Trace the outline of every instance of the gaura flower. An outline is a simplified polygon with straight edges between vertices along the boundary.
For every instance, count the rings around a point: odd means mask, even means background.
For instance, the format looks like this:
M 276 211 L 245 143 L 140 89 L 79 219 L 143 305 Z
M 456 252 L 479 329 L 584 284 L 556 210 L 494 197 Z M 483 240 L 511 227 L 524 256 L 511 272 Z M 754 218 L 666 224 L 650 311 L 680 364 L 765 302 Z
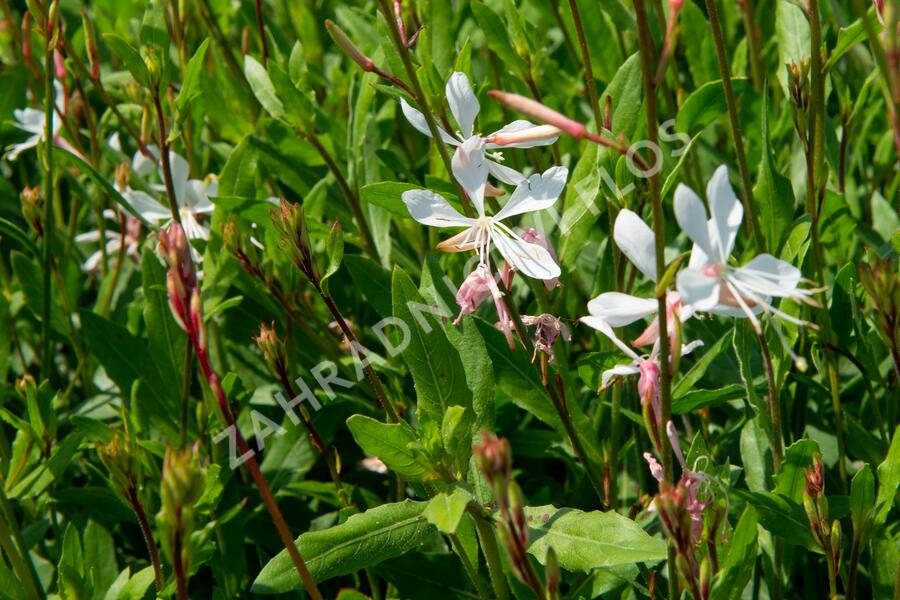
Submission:
M 679 185 L 675 193 L 675 214 L 681 228 L 694 242 L 689 266 L 678 274 L 677 289 L 684 301 L 693 306 L 694 310 L 739 317 L 747 316 L 757 331 L 762 331 L 757 314 L 769 313 L 797 325 L 807 325 L 807 323 L 774 307 L 772 298 L 786 298 L 815 305 L 811 297 L 817 290 L 801 288 L 802 275 L 799 269 L 769 254 L 760 254 L 743 266 L 735 267 L 728 263 L 743 216 L 743 209 L 728 180 L 726 166 L 720 166 L 709 181 L 707 189 L 711 218 L 706 219 L 706 211 L 700 198 L 687 186 Z
M 549 358 L 549 362 L 554 362 L 555 356 L 552 347 L 560 336 L 565 341 L 571 341 L 571 335 L 568 328 L 559 317 L 545 313 L 537 316 L 532 316 L 524 315 L 521 319 L 523 324 L 528 327 L 535 326 L 534 340 L 535 346 L 535 356 L 538 351 L 545 353 Z
M 5 159 L 12 161 L 17 159 L 21 153 L 35 147 L 45 139 L 45 111 L 28 107 L 14 110 L 15 122 L 11 123 L 17 128 L 32 135 L 22 142 L 9 145 L 6 149 Z M 63 124 L 55 112 L 52 116 L 52 123 L 53 143 L 76 155 L 82 156 L 59 134 Z M 56 91 L 56 101 L 57 109 L 62 113 L 65 101 L 65 93 L 58 81 L 53 80 Z
M 451 134 L 438 126 L 438 132 L 443 142 L 459 148 L 474 139 L 481 140 L 481 136 L 474 133 L 474 122 L 480 110 L 480 104 L 466 75 L 461 72 L 453 72 L 446 85 L 445 91 L 450 110 L 459 128 L 458 135 Z M 558 129 L 546 126 L 536 125 L 526 120 L 516 120 L 488 136 L 483 148 L 489 150 L 502 147 L 525 148 L 553 144 L 558 138 Z M 502 157 L 497 153 L 493 153 L 491 158 L 485 158 L 485 163 L 490 174 L 500 181 L 515 186 L 524 179 L 523 175 L 515 170 L 500 164 Z M 415 129 L 431 138 L 431 133 L 424 115 L 401 98 L 401 108 L 405 117 Z
M 118 253 L 124 246 L 126 255 L 136 260 L 139 258 L 139 249 L 141 224 L 138 219 L 131 217 L 126 220 L 125 230 L 121 232 L 106 230 L 104 232 L 106 256 L 112 256 Z M 87 258 L 82 266 L 84 271 L 89 272 L 96 271 L 102 259 L 102 252 L 98 249 Z M 101 241 L 101 235 L 99 229 L 86 232 L 75 236 L 74 241 L 78 243 L 96 243 Z M 102 213 L 105 218 L 115 218 L 115 212 L 107 210 Z
M 652 231 L 637 214 L 627 209 L 622 209 L 616 219 L 613 233 L 614 240 L 622 252 L 635 266 L 638 270 L 654 283 L 658 282 L 655 254 L 655 237 Z M 591 326 L 591 319 L 599 319 L 613 327 L 623 327 L 643 318 L 657 314 L 659 304 L 655 298 L 642 298 L 619 292 L 606 292 L 588 302 L 587 308 L 591 316 L 581 319 Z M 676 330 L 675 315 L 682 324 L 694 314 L 694 308 L 686 304 L 678 293 L 670 291 L 667 295 L 667 328 L 670 339 L 675 336 Z M 651 324 L 634 342 L 635 347 L 652 344 L 658 339 L 659 333 L 658 315 Z
M 606 388 L 615 377 L 639 375 L 638 388 L 643 406 L 651 405 L 658 426 L 661 414 L 659 410 L 659 378 L 661 366 L 659 360 L 659 344 L 657 340 L 649 354 L 645 355 L 639 355 L 616 336 L 610 324 L 596 317 L 583 317 L 581 321 L 599 331 L 609 338 L 616 346 L 632 359 L 629 364 L 619 364 L 601 373 L 601 389 Z M 682 345 L 680 349 L 682 356 L 689 354 L 695 349 L 703 345 L 703 341 L 697 340 L 688 344 Z
M 487 216 L 484 209 L 484 197 L 489 161 L 484 154 L 482 141 L 476 137 L 471 137 L 459 147 L 452 160 L 452 172 L 477 209 L 477 219 L 463 216 L 441 196 L 428 190 L 410 190 L 403 193 L 402 198 L 413 219 L 425 225 L 436 227 L 464 227 L 465 230 L 439 244 L 438 248 L 449 252 L 476 251 L 481 265 L 487 265 L 492 244 L 510 265 L 527 276 L 547 281 L 559 277 L 560 269 L 548 251 L 541 245 L 527 242 L 502 221 L 510 217 L 547 208 L 555 203 L 564 187 L 568 170 L 563 167 L 553 167 L 541 174 L 535 174 L 521 181 L 497 215 Z
M 209 230 L 198 222 L 198 215 L 209 214 L 213 211 L 214 207 L 208 197 L 217 195 L 218 182 L 214 179 L 203 181 L 189 178 L 189 164 L 184 158 L 174 152 L 169 152 L 174 192 L 184 230 L 188 238 L 207 240 L 209 236 Z M 146 220 L 155 223 L 164 220 L 170 220 L 171 214 L 169 207 L 145 192 L 128 188 L 119 191 Z M 138 151 L 135 155 L 132 165 L 133 170 L 138 174 L 144 176 L 152 172 L 153 161 Z M 165 193 L 165 186 L 160 183 L 149 186 L 157 192 Z M 150 145 L 148 149 L 155 158 L 159 153 L 158 147 Z M 160 172 L 161 180 L 164 175 Z

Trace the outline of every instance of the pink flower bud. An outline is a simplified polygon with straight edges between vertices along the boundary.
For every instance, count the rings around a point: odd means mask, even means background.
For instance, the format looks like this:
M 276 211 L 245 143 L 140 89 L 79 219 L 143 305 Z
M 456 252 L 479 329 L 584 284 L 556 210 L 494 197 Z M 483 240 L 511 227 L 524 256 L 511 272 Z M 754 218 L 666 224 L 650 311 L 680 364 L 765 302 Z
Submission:
M 558 137 L 562 132 L 560 129 L 552 125 L 539 125 L 541 126 L 531 127 L 519 131 L 509 132 L 500 132 L 494 135 L 484 138 L 485 143 L 492 143 L 501 146 L 516 143 L 523 143 L 548 139 Z
M 584 138 L 587 134 L 587 130 L 585 126 L 573 120 L 535 100 L 516 94 L 496 90 L 492 90 L 487 94 L 509 108 L 515 110 L 543 123 L 554 126 L 563 132 L 578 139 Z
M 661 416 L 659 407 L 660 366 L 655 360 L 645 360 L 640 363 L 639 368 L 640 375 L 637 387 L 642 405 L 644 406 L 651 405 L 657 425 L 661 425 Z
M 458 290 L 456 296 L 456 301 L 460 308 L 460 313 L 453 323 L 458 325 L 464 316 L 473 312 L 489 297 L 500 298 L 502 295 L 492 275 L 486 265 L 478 265 L 467 277 Z
M 53 56 L 55 69 L 55 78 L 61 82 L 65 82 L 66 74 L 65 62 L 62 53 L 56 48 L 53 52 Z

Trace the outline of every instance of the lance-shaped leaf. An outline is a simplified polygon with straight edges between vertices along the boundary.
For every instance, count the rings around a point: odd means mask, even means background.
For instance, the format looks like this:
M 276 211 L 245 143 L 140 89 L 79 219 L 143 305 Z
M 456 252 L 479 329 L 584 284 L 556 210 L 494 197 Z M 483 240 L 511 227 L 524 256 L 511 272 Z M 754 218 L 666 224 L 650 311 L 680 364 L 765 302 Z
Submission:
M 346 575 L 417 548 L 437 531 L 426 519 L 423 513 L 428 503 L 408 500 L 398 503 L 386 504 L 350 517 L 346 522 L 322 531 L 304 533 L 295 541 L 313 578 L 318 582 L 342 575 Z M 273 594 L 284 593 L 302 587 L 299 577 L 288 552 L 284 550 L 267 563 L 252 585 L 251 592 L 259 594 Z
M 410 481 L 419 482 L 437 479 L 438 475 L 428 462 L 426 455 L 411 427 L 405 423 L 391 424 L 382 423 L 364 415 L 353 415 L 347 421 L 347 425 L 356 442 L 366 453 L 377 457 L 390 469 Z

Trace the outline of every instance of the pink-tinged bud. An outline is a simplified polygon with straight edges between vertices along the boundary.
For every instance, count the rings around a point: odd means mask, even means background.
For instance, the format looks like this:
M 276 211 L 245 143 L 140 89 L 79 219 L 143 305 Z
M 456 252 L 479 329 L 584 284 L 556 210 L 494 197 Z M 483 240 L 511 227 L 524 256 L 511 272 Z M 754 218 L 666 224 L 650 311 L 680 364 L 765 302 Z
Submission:
M 488 481 L 501 483 L 505 487 L 511 476 L 511 452 L 507 438 L 499 438 L 486 431 L 482 431 L 482 443 L 472 447 L 476 463 Z
M 202 302 L 199 287 L 194 287 L 191 295 L 190 314 L 192 328 L 196 336 L 196 346 L 200 349 L 206 350 L 208 346 L 207 334 L 203 314 Z
M 160 230 L 158 252 L 169 268 L 167 275 L 167 289 L 170 307 L 177 322 L 190 336 L 196 334 L 196 315 L 192 305 L 194 293 L 197 289 L 197 281 L 190 247 L 181 225 L 173 221 L 166 230 Z M 202 314 L 199 319 L 202 324 Z
M 639 368 L 640 375 L 637 387 L 641 401 L 643 406 L 651 406 L 657 426 L 661 425 L 661 416 L 659 407 L 660 366 L 656 361 L 650 360 L 645 360 L 640 363 Z
M 578 139 L 584 138 L 588 133 L 585 126 L 573 120 L 535 100 L 516 94 L 495 90 L 491 90 L 488 95 L 509 108 L 522 113 L 540 122 L 554 126 L 563 132 Z
M 824 485 L 825 487 L 823 467 L 821 456 L 817 453 L 813 453 L 811 465 L 804 471 L 806 485 L 805 490 L 807 494 L 812 500 L 816 500 L 820 495 L 824 494 Z
M 456 296 L 456 301 L 460 308 L 460 313 L 453 323 L 458 325 L 464 316 L 475 311 L 479 305 L 490 297 L 498 298 L 502 296 L 496 282 L 486 265 L 478 265 L 467 277 L 458 290 Z
M 62 53 L 57 49 L 53 50 L 53 55 L 55 70 L 55 76 L 58 81 L 64 82 L 66 78 L 66 73 L 65 62 Z
M 94 81 L 100 77 L 100 61 L 96 41 L 96 37 L 93 24 L 85 8 L 84 7 L 81 11 L 86 50 L 91 63 L 91 69 L 90 76 Z
M 22 23 L 22 47 L 23 57 L 26 62 L 30 61 L 32 58 L 31 31 L 31 16 L 30 12 L 25 12 Z
M 684 0 L 669 0 L 669 6 L 673 13 L 676 13 L 682 9 L 684 4 Z
M 557 137 L 563 132 L 560 129 L 552 125 L 539 125 L 541 126 L 532 127 L 518 131 L 510 132 L 503 132 L 484 138 L 485 143 L 492 143 L 500 146 L 544 140 Z
M 885 23 L 884 18 L 884 0 L 873 0 L 873 3 L 876 9 L 876 13 L 878 18 L 882 25 Z

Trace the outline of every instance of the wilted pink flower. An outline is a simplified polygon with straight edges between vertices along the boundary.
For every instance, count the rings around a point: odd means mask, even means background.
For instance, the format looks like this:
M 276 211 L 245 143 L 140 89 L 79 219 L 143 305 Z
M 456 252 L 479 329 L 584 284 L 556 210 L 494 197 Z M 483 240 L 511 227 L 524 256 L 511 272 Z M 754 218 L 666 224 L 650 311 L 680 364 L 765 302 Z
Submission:
M 475 311 L 481 303 L 490 297 L 494 298 L 495 302 L 503 297 L 493 276 L 486 265 L 480 263 L 467 277 L 458 290 L 456 296 L 456 301 L 460 308 L 460 313 L 453 323 L 458 325 L 464 316 Z
M 534 338 L 536 351 L 544 352 L 549 358 L 549 362 L 553 362 L 555 357 L 552 348 L 553 345 L 559 337 L 568 342 L 571 338 L 569 330 L 559 317 L 545 313 L 537 316 L 522 316 L 522 323 L 527 326 L 535 326 L 535 331 Z
M 642 405 L 645 407 L 649 406 L 654 416 L 657 426 L 661 424 L 661 415 L 659 401 L 660 369 L 659 363 L 655 360 L 641 360 L 638 366 L 639 374 L 640 374 L 637 386 Z

